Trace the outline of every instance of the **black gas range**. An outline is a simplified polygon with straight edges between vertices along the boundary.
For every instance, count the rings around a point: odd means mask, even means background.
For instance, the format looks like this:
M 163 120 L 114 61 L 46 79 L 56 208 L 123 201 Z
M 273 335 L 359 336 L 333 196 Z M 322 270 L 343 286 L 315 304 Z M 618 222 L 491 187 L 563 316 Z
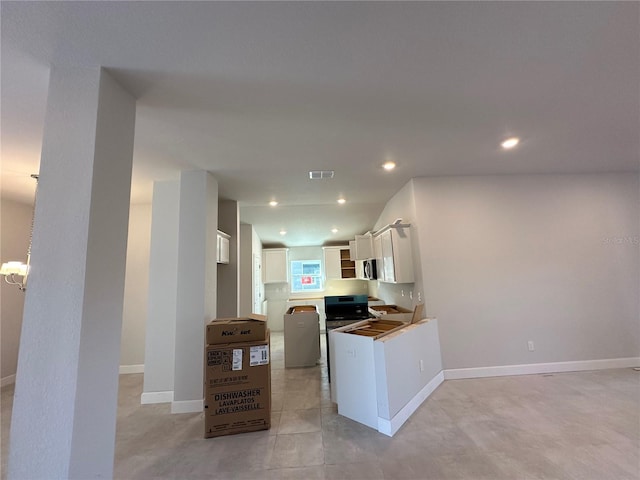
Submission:
M 357 321 L 369 318 L 368 305 L 368 296 L 364 294 L 360 295 L 326 296 L 324 298 L 326 319 L 327 323 L 350 321 Z

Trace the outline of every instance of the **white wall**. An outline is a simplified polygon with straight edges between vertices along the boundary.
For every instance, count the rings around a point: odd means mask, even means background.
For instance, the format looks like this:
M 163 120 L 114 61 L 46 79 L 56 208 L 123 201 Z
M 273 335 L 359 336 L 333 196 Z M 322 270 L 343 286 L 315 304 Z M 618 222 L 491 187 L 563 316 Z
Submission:
M 427 311 L 439 318 L 444 369 L 632 357 L 640 355 L 639 305 L 640 277 L 639 183 L 637 174 L 592 174 L 422 178 L 413 180 Z M 535 342 L 535 352 L 526 350 L 529 339 Z
M 151 205 L 132 205 L 130 210 L 127 255 L 121 353 L 120 364 L 126 366 L 144 364 L 145 325 L 147 312 L 148 269 L 151 214 Z M 10 383 L 15 375 L 24 302 L 24 293 L 2 281 L 0 285 L 2 298 L 1 307 L 1 378 L 5 379 L 3 383 Z M 6 199 L 2 199 L 2 218 L 0 259 L 3 261 L 14 260 L 26 261 L 32 212 L 32 206 Z
M 22 321 L 24 301 L 24 293 L 15 286 L 8 284 L 0 277 L 1 313 L 0 329 L 1 345 L 1 376 L 3 384 L 12 382 L 16 373 L 18 350 Z M 0 258 L 1 262 L 14 261 L 26 262 L 32 214 L 32 206 L 9 200 L 1 199 L 1 235 Z
M 139 204 L 130 206 L 124 301 L 120 364 L 124 366 L 139 366 L 144 364 L 145 332 L 145 327 L 147 315 L 149 274 L 150 235 L 151 229 L 151 204 Z
M 145 333 L 145 360 L 143 393 L 141 397 L 142 403 L 166 402 L 173 400 L 174 380 L 176 313 L 176 293 L 178 281 L 177 275 L 180 186 L 179 181 L 154 181 L 151 216 L 150 261 L 148 273 L 147 319 Z
M 262 246 L 259 238 L 252 225 L 248 224 L 240 224 L 240 253 L 239 257 L 240 269 L 239 306 L 239 316 L 246 316 L 251 313 L 264 313 L 260 311 L 255 311 L 253 304 L 253 290 L 254 286 L 253 275 L 253 256 L 256 255 L 261 258 L 262 252 Z M 264 298 L 264 286 L 260 277 L 258 282 L 261 288 L 257 293 L 260 298 L 260 307 Z
M 239 316 L 245 316 L 252 313 L 252 291 L 253 287 L 252 274 L 252 238 L 254 231 L 253 225 L 248 224 L 240 224 L 239 254 L 238 258 L 239 264 L 239 290 L 238 294 L 239 304 Z

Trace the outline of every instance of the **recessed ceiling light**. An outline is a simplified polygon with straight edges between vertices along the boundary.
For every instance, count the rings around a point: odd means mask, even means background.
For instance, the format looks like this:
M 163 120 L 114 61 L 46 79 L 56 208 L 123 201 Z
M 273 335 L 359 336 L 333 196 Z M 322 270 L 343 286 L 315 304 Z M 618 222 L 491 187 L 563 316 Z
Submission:
M 273 207 L 277 206 L 278 204 L 278 202 L 274 200 L 273 200 L 269 202 L 269 205 Z
M 382 166 L 385 170 L 390 171 L 394 169 L 396 165 L 393 161 L 386 161 Z
M 516 137 L 512 137 L 505 140 L 501 143 L 502 148 L 505 149 L 509 149 L 513 148 L 519 144 L 520 139 Z
M 332 227 L 331 232 L 335 234 L 336 232 L 337 234 L 338 230 L 337 228 L 333 228 Z
M 287 231 L 283 229 L 279 231 L 280 235 L 286 235 L 287 233 Z
M 342 204 L 346 203 L 346 200 L 344 198 L 340 198 L 336 201 L 340 204 Z

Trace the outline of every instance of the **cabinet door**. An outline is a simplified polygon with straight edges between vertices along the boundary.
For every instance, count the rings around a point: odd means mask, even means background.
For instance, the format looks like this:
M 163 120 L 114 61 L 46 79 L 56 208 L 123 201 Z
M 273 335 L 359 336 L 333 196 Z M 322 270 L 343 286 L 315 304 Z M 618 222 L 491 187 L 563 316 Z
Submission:
M 263 251 L 263 267 L 264 283 L 284 283 L 288 282 L 288 253 L 286 249 L 267 249 Z
M 374 258 L 373 243 L 371 234 L 365 235 L 355 235 L 355 260 L 368 260 Z
M 393 246 L 394 279 L 395 283 L 414 283 L 412 248 L 410 229 L 408 228 L 399 228 L 391 229 L 391 235 Z
M 229 264 L 229 239 L 219 234 L 218 233 L 217 239 L 218 263 L 225 264 Z
M 325 280 L 338 279 L 342 278 L 341 271 L 341 262 L 340 247 L 324 247 L 324 256 Z
M 379 245 L 379 253 L 381 260 L 378 261 L 380 268 L 378 272 L 379 280 L 390 283 L 413 283 L 414 279 L 412 253 L 412 247 L 410 234 L 410 230 L 407 226 L 406 228 L 391 228 L 378 236 L 374 240 L 374 245 L 377 251 Z
M 376 275 L 378 280 L 384 281 L 384 275 L 382 257 L 381 237 L 379 236 L 373 237 L 374 257 L 376 260 Z
M 364 262 L 365 261 L 359 260 L 355 262 L 356 279 L 366 279 L 364 273 Z
M 383 281 L 388 282 L 395 282 L 394 255 L 392 237 L 392 230 L 387 230 L 380 235 L 382 260 Z

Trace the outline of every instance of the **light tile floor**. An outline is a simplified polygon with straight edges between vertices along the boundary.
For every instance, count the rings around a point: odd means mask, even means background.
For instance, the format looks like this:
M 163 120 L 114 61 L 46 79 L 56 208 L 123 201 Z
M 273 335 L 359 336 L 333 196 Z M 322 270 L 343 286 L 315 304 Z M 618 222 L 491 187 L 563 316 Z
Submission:
M 170 415 L 168 405 L 139 405 L 143 375 L 122 375 L 120 381 L 115 467 L 114 476 L 119 479 L 367 479 L 488 479 L 546 479 L 571 480 L 640 479 L 640 373 L 630 369 L 447 381 L 440 386 L 392 439 L 339 415 L 331 402 L 325 362 L 316 367 L 301 369 L 284 369 L 283 337 L 275 332 L 272 336 L 272 429 L 266 431 L 209 439 L 203 439 L 203 419 L 201 414 Z M 2 388 L 2 478 L 6 477 L 7 450 L 13 387 Z

